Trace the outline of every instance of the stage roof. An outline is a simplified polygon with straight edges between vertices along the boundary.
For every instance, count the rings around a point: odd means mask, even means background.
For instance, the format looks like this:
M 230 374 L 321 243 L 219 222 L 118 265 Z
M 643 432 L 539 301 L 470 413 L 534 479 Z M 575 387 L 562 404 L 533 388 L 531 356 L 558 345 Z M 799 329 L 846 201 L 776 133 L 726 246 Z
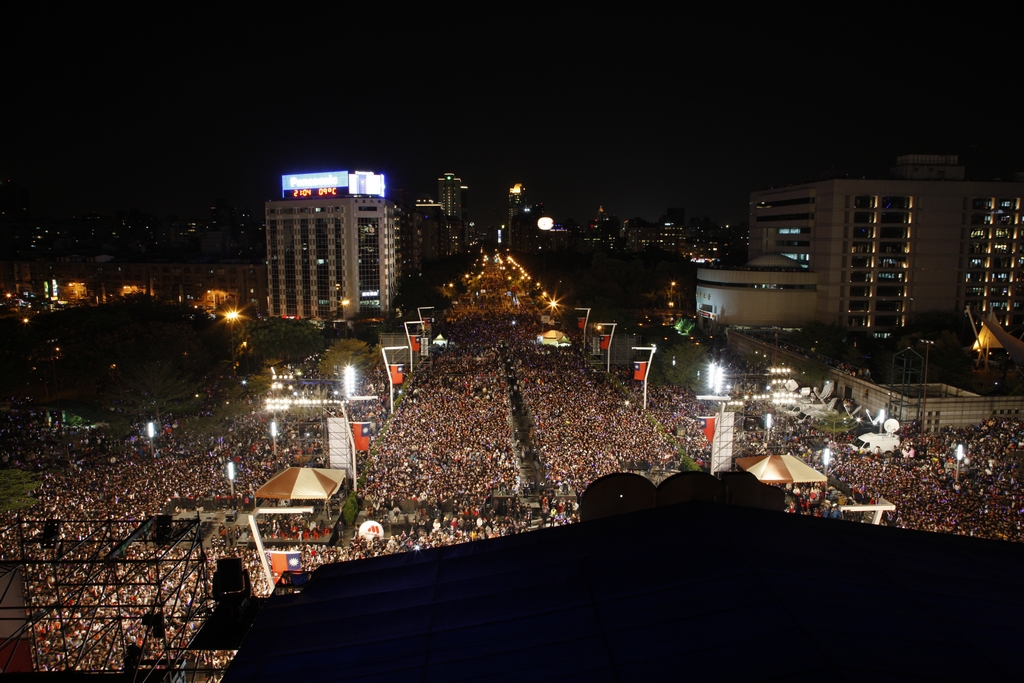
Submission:
M 912 531 L 704 502 L 688 502 L 503 538 L 321 567 L 301 594 L 272 598 L 259 616 L 228 671 L 225 681 L 470 681 L 612 681 L 706 679 L 738 681 L 798 680 L 815 675 L 834 682 L 1015 680 L 1023 669 L 1024 545 Z

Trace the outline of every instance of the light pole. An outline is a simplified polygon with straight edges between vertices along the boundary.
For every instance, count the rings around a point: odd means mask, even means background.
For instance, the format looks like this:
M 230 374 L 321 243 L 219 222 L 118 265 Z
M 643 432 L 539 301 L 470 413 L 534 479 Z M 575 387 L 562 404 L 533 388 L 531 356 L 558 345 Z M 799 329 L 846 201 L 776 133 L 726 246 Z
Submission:
M 407 346 L 393 346 L 389 347 L 382 347 L 382 354 L 384 359 L 385 367 L 387 371 L 389 383 L 389 413 L 393 414 L 394 406 L 394 390 L 393 375 L 391 367 L 387 358 L 387 351 L 400 350 L 410 348 Z
M 766 447 L 770 450 L 770 441 L 771 433 L 773 426 L 773 417 L 771 413 L 767 413 L 765 418 L 766 438 Z
M 823 451 L 822 456 L 824 474 L 828 477 L 828 468 L 831 456 L 830 450 L 827 446 Z M 827 486 L 827 480 L 826 482 L 826 488 Z
M 235 470 L 235 464 L 233 460 L 229 460 L 227 466 L 227 475 L 229 480 L 230 486 L 230 494 L 233 501 L 235 494 L 234 490 Z
M 602 340 L 601 347 L 607 350 L 607 356 L 606 373 L 610 373 L 610 362 L 612 343 L 614 336 L 614 334 L 617 323 L 611 322 L 613 323 L 598 323 L 597 326 L 598 330 L 602 329 L 604 325 L 611 325 L 611 331 L 608 337 L 607 347 Z
M 409 331 L 409 325 L 420 325 L 422 330 L 423 323 L 422 319 L 417 321 L 407 321 L 403 323 L 407 339 L 408 348 L 410 349 L 410 373 L 414 372 L 414 353 L 420 350 L 421 341 L 417 342 L 417 344 L 412 344 L 412 338 Z
M 270 422 L 270 433 L 272 438 L 272 442 L 273 454 L 276 459 L 277 456 L 277 446 L 276 439 L 277 441 L 278 428 L 276 420 Z
M 585 311 L 586 314 L 581 325 L 578 321 L 579 326 L 583 331 L 583 345 L 584 351 L 586 348 L 586 338 L 587 326 L 589 321 L 589 317 L 591 310 L 591 308 L 578 307 L 573 310 L 580 311 Z
M 958 482 L 959 476 L 960 464 L 964 457 L 964 448 L 963 444 L 958 444 L 956 451 L 956 460 L 955 481 Z
M 647 396 L 648 378 L 654 354 L 657 346 L 653 345 L 649 347 L 632 347 L 633 350 L 640 351 L 649 351 L 650 353 L 648 360 L 645 365 L 645 370 L 642 378 L 644 387 L 643 394 L 643 409 L 647 410 Z M 638 379 L 635 371 L 634 378 Z
M 239 313 L 236 309 L 225 313 L 225 318 L 229 324 L 229 343 L 231 347 L 232 371 L 232 376 L 235 376 L 236 351 L 234 341 L 234 336 L 233 331 L 235 322 L 239 317 Z
M 147 432 L 150 444 L 151 453 L 152 457 L 156 457 L 154 448 L 155 426 L 154 422 L 150 421 L 147 425 Z
M 924 377 L 924 382 L 921 409 L 921 415 L 919 415 L 919 420 L 922 434 L 927 431 L 926 427 L 927 415 L 926 408 L 928 389 L 929 359 L 930 349 L 936 342 L 919 338 L 920 343 L 925 344 L 926 351 Z

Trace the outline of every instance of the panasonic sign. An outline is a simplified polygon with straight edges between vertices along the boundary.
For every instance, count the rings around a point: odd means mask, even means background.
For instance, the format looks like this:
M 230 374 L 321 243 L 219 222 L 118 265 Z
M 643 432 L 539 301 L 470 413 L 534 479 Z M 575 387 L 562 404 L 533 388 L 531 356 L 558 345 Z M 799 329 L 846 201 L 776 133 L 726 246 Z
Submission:
M 282 175 L 282 192 L 285 197 L 291 196 L 292 191 L 298 189 L 314 189 L 330 187 L 348 187 L 348 171 L 332 171 L 328 172 L 299 174 Z

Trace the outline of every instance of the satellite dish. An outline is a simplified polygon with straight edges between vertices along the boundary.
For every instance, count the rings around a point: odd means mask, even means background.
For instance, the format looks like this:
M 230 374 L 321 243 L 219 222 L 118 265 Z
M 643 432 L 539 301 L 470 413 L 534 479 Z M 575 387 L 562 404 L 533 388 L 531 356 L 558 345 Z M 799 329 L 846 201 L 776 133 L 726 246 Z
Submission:
M 888 418 L 883 424 L 883 428 L 885 432 L 891 435 L 898 431 L 900 429 L 900 425 L 899 421 L 893 418 Z
M 791 392 L 795 392 L 799 388 L 799 384 L 793 379 L 788 379 L 785 384 L 786 389 Z

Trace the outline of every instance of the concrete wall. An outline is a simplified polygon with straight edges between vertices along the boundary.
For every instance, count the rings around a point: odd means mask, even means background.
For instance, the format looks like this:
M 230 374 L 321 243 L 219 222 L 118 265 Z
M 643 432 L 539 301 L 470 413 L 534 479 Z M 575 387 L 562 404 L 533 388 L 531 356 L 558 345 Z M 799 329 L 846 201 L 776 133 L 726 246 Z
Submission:
M 900 418 L 902 422 L 915 421 L 923 417 L 928 431 L 936 431 L 944 426 L 959 427 L 973 425 L 993 417 L 1020 418 L 1024 410 L 1024 397 L 1014 396 L 981 396 L 962 389 L 941 384 L 929 384 L 928 398 L 923 407 L 928 416 L 921 416 L 920 397 L 909 397 L 904 400 L 904 415 Z M 874 415 L 881 409 L 890 410 L 891 388 L 838 370 L 830 369 L 829 377 L 836 385 L 835 396 L 842 398 L 851 397 L 857 405 L 863 406 Z M 803 357 L 741 333 L 730 331 L 728 335 L 728 348 L 741 356 L 750 355 L 755 350 L 767 355 L 777 354 L 778 362 L 787 363 L 805 361 Z

